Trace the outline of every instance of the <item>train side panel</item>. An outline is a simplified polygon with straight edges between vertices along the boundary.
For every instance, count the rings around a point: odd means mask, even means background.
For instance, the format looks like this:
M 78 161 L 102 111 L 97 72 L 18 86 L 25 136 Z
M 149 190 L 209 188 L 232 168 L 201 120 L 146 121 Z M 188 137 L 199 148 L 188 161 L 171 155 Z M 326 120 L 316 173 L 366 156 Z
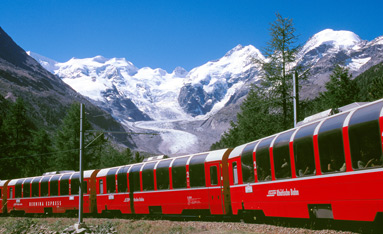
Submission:
M 229 157 L 229 177 L 233 214 L 241 213 L 274 217 L 305 218 L 320 218 L 342 220 L 367 221 L 374 221 L 378 213 L 383 213 L 383 189 L 380 185 L 383 181 L 383 155 L 382 151 L 383 123 L 383 101 L 380 100 L 348 112 L 335 115 L 322 120 L 301 126 L 236 148 Z

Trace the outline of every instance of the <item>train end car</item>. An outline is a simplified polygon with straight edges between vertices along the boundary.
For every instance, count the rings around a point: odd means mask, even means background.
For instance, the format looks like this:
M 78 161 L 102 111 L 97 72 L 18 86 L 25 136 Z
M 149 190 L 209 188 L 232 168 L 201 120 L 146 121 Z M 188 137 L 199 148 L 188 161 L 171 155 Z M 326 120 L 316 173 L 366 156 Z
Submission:
M 236 147 L 229 156 L 229 177 L 233 214 L 241 214 L 248 220 L 264 217 L 308 218 L 359 221 L 373 221 L 383 214 L 383 163 L 382 141 L 383 135 L 383 99 L 346 112 L 344 112 L 252 142 Z
M 9 182 L 9 180 L 0 180 L 0 205 L 1 209 L 0 210 L 0 214 L 6 214 L 7 212 L 7 185 Z
M 69 173 L 57 174 L 51 174 L 35 177 L 23 178 L 10 180 L 7 187 L 7 213 L 23 213 L 28 214 L 32 213 L 37 214 L 55 214 L 78 211 L 79 199 L 79 172 L 67 172 Z M 93 182 L 95 175 L 98 172 L 96 170 L 84 171 L 84 187 L 85 187 L 83 199 L 83 213 L 91 213 L 94 209 L 96 201 L 94 192 L 92 192 L 92 186 L 94 187 L 95 182 Z

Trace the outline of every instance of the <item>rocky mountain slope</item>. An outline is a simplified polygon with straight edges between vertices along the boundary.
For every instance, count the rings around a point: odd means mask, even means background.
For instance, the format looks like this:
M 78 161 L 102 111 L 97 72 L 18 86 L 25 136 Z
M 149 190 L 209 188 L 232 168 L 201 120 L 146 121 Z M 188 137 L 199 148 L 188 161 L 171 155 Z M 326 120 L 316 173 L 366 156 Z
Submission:
M 96 129 L 101 129 L 117 131 L 125 131 L 124 127 L 114 119 L 105 111 L 94 105 L 64 82 L 59 78 L 46 70 L 36 61 L 32 57 L 28 56 L 24 50 L 15 43 L 0 26 L 0 95 L 9 100 L 14 102 L 18 97 L 23 98 L 30 112 L 29 115 L 37 126 L 53 131 L 59 126 L 69 107 L 73 102 L 80 102 L 85 104 L 87 117 Z M 127 136 L 116 136 L 116 140 L 123 141 L 128 141 Z M 126 144 L 132 146 L 133 142 L 131 141 Z
M 260 81 L 258 74 L 260 70 L 259 66 L 251 62 L 251 58 L 264 59 L 260 51 L 252 45 L 244 46 L 239 45 L 217 60 L 208 62 L 188 72 L 179 67 L 170 73 L 162 69 L 138 68 L 125 59 L 112 58 L 108 59 L 98 56 L 93 58 L 81 59 L 74 58 L 64 63 L 59 63 L 33 53 L 30 54 L 47 69 L 58 76 L 66 83 L 85 96 L 92 102 L 112 114 L 117 120 L 138 131 L 150 129 L 157 131 L 161 134 L 149 140 L 150 145 L 146 139 L 135 138 L 138 147 L 142 149 L 157 153 L 178 154 L 203 151 L 208 149 L 230 125 L 230 121 L 235 120 L 240 105 L 252 85 Z M 310 98 L 314 97 L 324 90 L 324 85 L 328 80 L 335 64 L 344 64 L 349 68 L 354 77 L 374 65 L 383 61 L 383 36 L 371 41 L 365 41 L 352 32 L 327 29 L 312 36 L 304 45 L 298 55 L 296 62 L 290 66 L 303 65 L 310 68 L 309 79 L 302 83 L 301 98 Z

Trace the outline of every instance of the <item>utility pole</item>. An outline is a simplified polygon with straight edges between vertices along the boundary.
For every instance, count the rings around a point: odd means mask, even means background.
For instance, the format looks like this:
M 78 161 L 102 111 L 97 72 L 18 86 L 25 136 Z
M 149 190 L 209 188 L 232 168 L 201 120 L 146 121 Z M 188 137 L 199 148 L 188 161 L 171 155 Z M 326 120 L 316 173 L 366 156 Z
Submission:
M 297 100 L 296 83 L 296 79 L 295 72 L 293 72 L 293 100 L 294 117 L 294 127 L 296 127 L 297 121 Z
M 85 118 L 84 105 L 83 103 L 80 103 L 80 139 L 79 160 L 79 170 L 80 174 L 79 183 L 79 206 L 78 223 L 75 223 L 74 226 L 77 231 L 81 230 L 82 228 L 86 227 L 85 223 L 83 221 L 83 156 L 82 158 L 84 149 L 91 145 L 94 141 L 103 135 L 103 133 L 107 133 L 107 132 L 112 133 L 134 134 L 156 135 L 158 134 L 154 133 L 130 133 L 122 132 L 108 131 L 104 131 L 85 147 L 83 146 L 84 138 L 84 134 L 85 130 L 83 128 L 83 119 Z M 87 130 L 89 131 L 87 132 L 99 132 L 97 131 Z
M 80 173 L 79 182 L 79 208 L 78 223 L 79 227 L 82 223 L 83 225 L 83 156 L 83 139 L 84 135 L 83 126 L 83 120 L 84 116 L 83 103 L 81 103 L 80 106 L 80 141 L 79 160 L 79 169 Z

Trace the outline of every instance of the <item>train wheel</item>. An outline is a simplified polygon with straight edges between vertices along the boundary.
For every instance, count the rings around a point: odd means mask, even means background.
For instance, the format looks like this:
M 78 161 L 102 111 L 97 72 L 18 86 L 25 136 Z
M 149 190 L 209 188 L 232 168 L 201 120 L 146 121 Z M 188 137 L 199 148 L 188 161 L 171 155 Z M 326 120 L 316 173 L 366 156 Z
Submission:
M 242 214 L 242 220 L 246 223 L 260 223 L 264 222 L 265 218 L 263 211 L 259 210 L 250 211 L 246 210 L 245 210 L 241 212 Z

